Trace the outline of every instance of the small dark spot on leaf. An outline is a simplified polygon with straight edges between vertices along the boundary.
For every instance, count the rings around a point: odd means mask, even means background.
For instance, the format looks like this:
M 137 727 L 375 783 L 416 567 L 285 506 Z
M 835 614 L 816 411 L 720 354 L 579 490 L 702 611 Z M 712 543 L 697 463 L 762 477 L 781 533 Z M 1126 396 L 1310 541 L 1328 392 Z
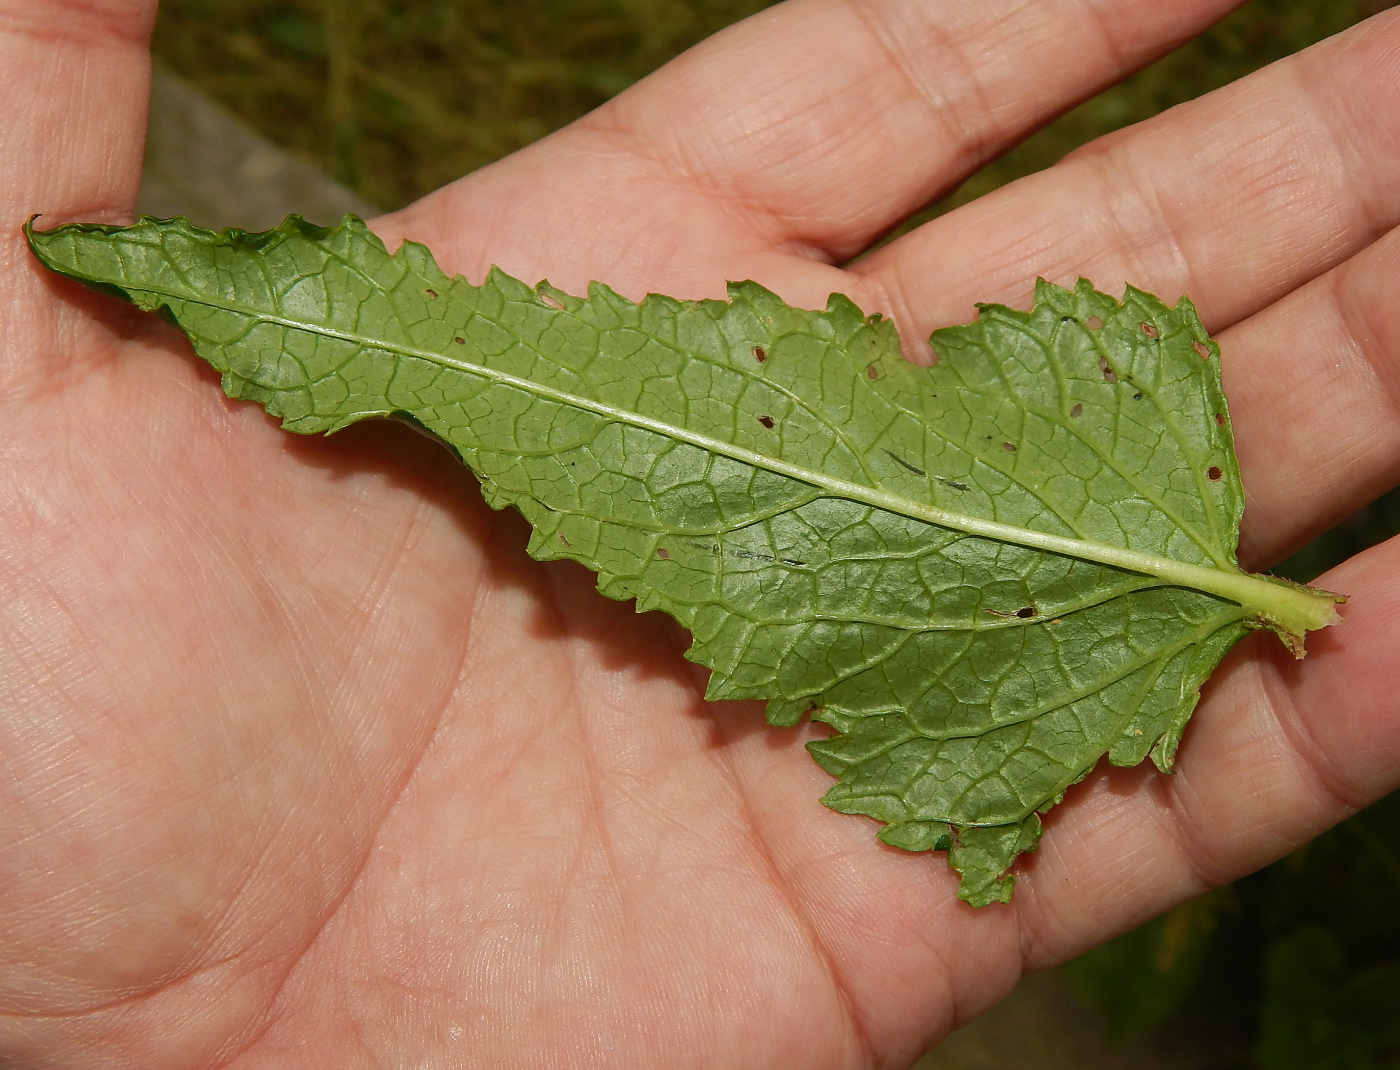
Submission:
M 546 306 L 556 310 L 564 310 L 564 304 L 551 294 L 546 292 L 539 295 L 539 300 Z
M 760 363 L 766 362 L 767 356 L 765 349 L 760 346 L 754 346 L 752 350 L 752 354 L 755 360 Z
M 1223 427 L 1225 423 L 1225 419 L 1224 414 L 1216 413 L 1215 418 L 1218 427 Z
M 1217 481 L 1221 479 L 1223 474 L 1222 469 L 1217 466 L 1211 466 L 1207 472 L 1208 478 L 1213 481 Z
M 426 289 L 424 292 L 429 298 L 435 298 L 439 295 L 434 290 L 430 289 Z
M 1103 378 L 1107 382 L 1112 383 L 1116 383 L 1118 379 L 1117 373 L 1111 368 L 1106 358 L 1100 355 L 1098 361 Z
M 1143 322 L 1139 324 L 1140 329 L 1147 337 L 1155 339 L 1160 336 L 1160 332 L 1156 326 L 1148 322 Z
M 1097 316 L 1090 316 L 1085 322 L 1085 326 L 1091 330 L 1098 330 L 1102 328 L 1104 324 L 1101 318 Z
M 559 532 L 558 537 L 560 542 L 565 546 L 570 546 L 569 540 L 567 538 L 565 534 Z
M 1202 360 L 1208 360 L 1210 353 L 1208 346 L 1198 340 L 1193 340 L 1192 345 L 1193 348 Z
M 759 415 L 758 420 L 766 429 L 772 429 L 775 425 L 775 421 L 773 417 L 766 415 Z
M 1015 616 L 1022 619 L 1028 619 L 1036 615 L 1033 607 L 1027 607 L 1017 610 Z
M 1076 403 L 1071 409 L 1069 414 L 1071 418 L 1079 418 L 1083 412 L 1083 407 L 1082 403 Z
M 871 363 L 866 370 L 866 375 L 869 380 L 876 380 L 878 377 L 878 371 L 875 365 Z
M 456 344 L 466 344 L 464 338 L 460 336 L 453 337 Z
M 1135 393 L 1133 396 L 1133 400 L 1142 400 L 1144 394 L 1140 393 Z
M 657 548 L 655 552 L 657 557 L 663 560 L 670 560 L 670 554 L 668 550 L 664 548 Z
M 1017 452 L 1017 446 L 1010 442 L 1002 442 L 1002 448 L 1008 452 L 1013 453 Z

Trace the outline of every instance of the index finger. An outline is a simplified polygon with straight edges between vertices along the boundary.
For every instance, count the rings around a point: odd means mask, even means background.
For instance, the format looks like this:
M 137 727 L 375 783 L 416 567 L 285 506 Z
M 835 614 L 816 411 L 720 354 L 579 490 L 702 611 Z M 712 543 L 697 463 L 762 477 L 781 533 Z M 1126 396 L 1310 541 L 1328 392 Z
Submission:
M 839 259 L 852 255 L 878 234 L 966 176 L 969 172 L 1063 110 L 1193 36 L 1237 5 L 1233 0 L 1194 0 L 1166 5 L 1117 0 L 996 0 L 979 3 L 855 0 L 806 0 L 782 5 L 751 18 L 682 57 L 634 93 L 624 94 L 583 125 L 624 129 L 639 152 L 768 229 L 774 242 L 806 242 Z
M 154 0 L 0 0 L 0 81 L 7 104 L 0 126 L 0 200 L 8 220 L 16 223 L 36 213 L 65 218 L 116 219 L 132 211 L 140 178 L 150 70 L 148 41 L 157 6 Z
M 822 301 L 840 283 L 815 261 L 839 262 L 1056 114 L 1193 35 L 1237 5 L 1238 0 L 1185 0 L 1168 6 L 1125 0 L 987 0 L 972 5 L 947 0 L 789 0 L 712 38 L 576 124 L 467 177 L 375 225 L 390 244 L 406 236 L 428 241 L 448 269 L 480 274 L 491 262 L 520 277 L 550 279 L 575 290 L 598 277 L 626 293 L 661 287 L 688 297 L 722 294 L 725 279 L 753 277 L 794 299 Z M 793 267 L 821 268 L 805 281 L 794 280 Z

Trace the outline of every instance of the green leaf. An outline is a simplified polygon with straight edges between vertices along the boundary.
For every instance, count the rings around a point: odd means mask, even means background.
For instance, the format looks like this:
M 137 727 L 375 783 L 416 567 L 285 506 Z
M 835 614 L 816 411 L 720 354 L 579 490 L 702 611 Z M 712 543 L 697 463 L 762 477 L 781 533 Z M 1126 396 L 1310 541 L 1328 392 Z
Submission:
M 637 305 L 596 283 L 585 300 L 492 271 L 480 288 L 442 274 L 425 248 L 408 242 L 391 256 L 358 218 L 327 231 L 293 217 L 264 235 L 146 219 L 129 228 L 73 224 L 28 237 L 49 268 L 170 315 L 219 371 L 229 396 L 257 401 L 295 433 L 330 433 L 365 417 L 404 416 L 446 440 L 478 476 L 491 506 L 515 505 L 533 525 L 532 556 L 576 559 L 598 572 L 602 593 L 673 614 L 695 637 L 687 657 L 711 668 L 710 699 L 767 698 L 770 721 L 793 725 L 807 712 L 838 731 L 809 749 L 839 781 L 822 801 L 887 823 L 881 838 L 904 849 L 947 849 L 971 904 L 1008 900 L 1011 862 L 1037 843 L 1042 813 L 1104 755 L 1125 766 L 1150 755 L 1166 771 L 1203 679 L 1249 626 L 1273 627 L 1300 655 L 1303 632 L 1334 620 L 1333 596 L 1243 574 L 1234 562 L 1242 495 L 1218 373 L 1218 354 L 1185 299 L 1174 308 L 1131 288 L 1120 303 L 1082 283 L 1072 292 L 1040 282 L 1031 313 L 985 305 L 976 324 L 936 332 L 937 365 L 925 370 L 902 360 L 894 326 L 834 294 L 824 312 L 794 310 L 754 282 L 730 285 L 730 301 L 679 301 L 654 294 Z

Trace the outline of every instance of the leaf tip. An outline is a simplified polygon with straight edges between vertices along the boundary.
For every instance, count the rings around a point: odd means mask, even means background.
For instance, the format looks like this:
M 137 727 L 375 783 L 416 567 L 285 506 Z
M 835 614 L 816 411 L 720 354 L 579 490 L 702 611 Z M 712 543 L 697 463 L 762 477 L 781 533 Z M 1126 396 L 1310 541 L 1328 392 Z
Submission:
M 1034 301 L 1036 305 L 1053 302 L 1071 296 L 1087 285 L 1091 293 L 1093 289 L 1092 285 L 1088 285 L 1088 280 L 1081 277 L 1078 282 L 1074 291 L 1058 285 L 1042 276 L 1038 276 L 1035 281 L 1034 288 Z
M 825 309 L 827 314 L 845 320 L 866 323 L 867 319 L 864 313 L 852 299 L 840 292 L 832 292 L 828 297 Z
M 750 305 L 761 314 L 765 310 L 773 312 L 789 308 L 776 294 L 761 284 L 751 280 L 726 281 L 726 291 L 728 299 L 731 304 L 745 303 Z
M 957 897 L 975 907 L 1010 902 L 1016 878 L 1008 872 L 1019 855 L 1036 850 L 1041 835 L 1042 825 L 1038 815 L 1034 813 L 1014 824 L 982 827 L 967 827 L 953 826 L 948 861 L 961 876 Z
M 34 213 L 27 218 L 22 227 L 22 232 L 31 253 L 47 267 L 52 269 L 55 267 L 46 254 L 46 243 L 43 236 L 49 232 L 38 232 L 34 226 L 35 221 L 41 217 L 41 213 Z
M 769 724 L 782 727 L 794 727 L 800 723 L 803 718 L 818 711 L 818 705 L 810 695 L 794 699 L 776 697 L 769 700 L 766 709 L 766 718 Z
M 911 852 L 949 850 L 953 842 L 952 829 L 946 822 L 928 821 L 908 821 L 888 824 L 877 833 L 877 838 L 888 845 Z

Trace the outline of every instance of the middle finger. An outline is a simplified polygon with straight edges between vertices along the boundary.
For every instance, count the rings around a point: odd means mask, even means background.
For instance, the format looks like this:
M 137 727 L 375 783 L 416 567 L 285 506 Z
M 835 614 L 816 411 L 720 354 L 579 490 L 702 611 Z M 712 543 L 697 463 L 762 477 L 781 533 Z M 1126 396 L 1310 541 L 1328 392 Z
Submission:
M 1047 170 L 1022 179 L 914 231 L 853 266 L 877 299 L 912 337 L 926 337 L 932 327 L 965 319 L 976 301 L 1024 302 L 1036 275 L 1068 284 L 1083 274 L 1106 292 L 1131 283 L 1169 300 L 1189 292 L 1209 330 L 1221 330 L 1327 270 L 1400 222 L 1400 110 L 1375 107 L 1377 101 L 1400 97 L 1400 13 L 1391 11 L 1232 85 L 1099 140 Z

